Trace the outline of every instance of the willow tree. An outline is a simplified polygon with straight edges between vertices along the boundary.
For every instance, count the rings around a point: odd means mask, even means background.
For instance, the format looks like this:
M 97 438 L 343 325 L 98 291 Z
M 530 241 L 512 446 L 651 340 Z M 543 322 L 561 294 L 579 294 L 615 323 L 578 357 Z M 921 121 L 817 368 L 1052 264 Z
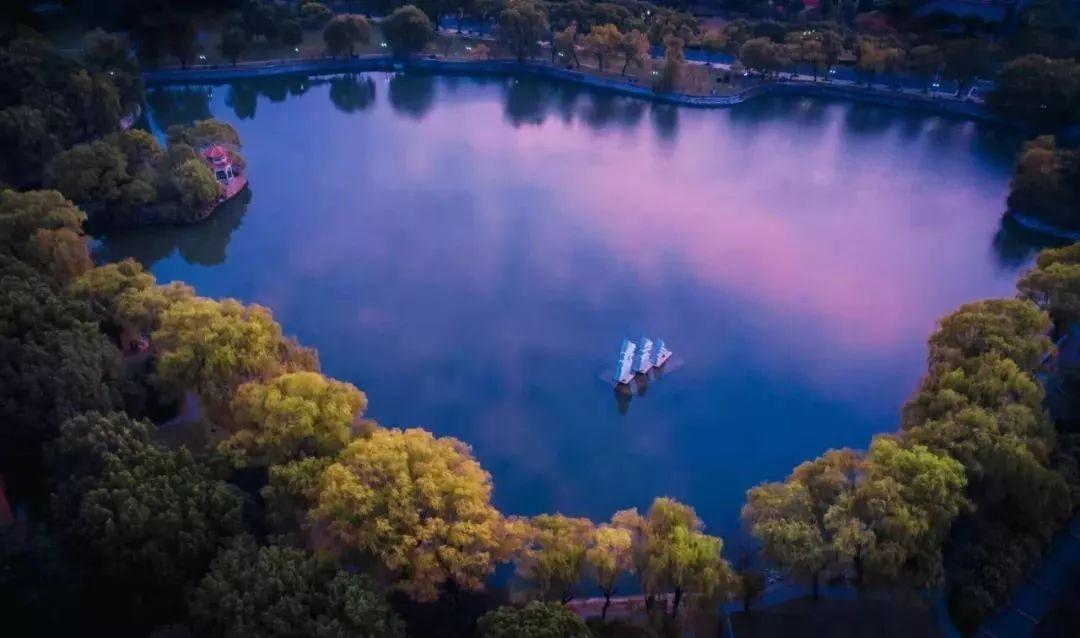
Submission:
M 542 599 L 556 599 L 564 604 L 573 598 L 575 585 L 581 580 L 586 558 L 586 553 L 593 535 L 594 527 L 589 519 L 568 517 L 560 514 L 542 514 L 534 517 L 527 522 L 523 541 L 514 556 L 518 575 L 535 584 Z
M 921 588 L 940 584 L 942 572 L 942 546 L 956 517 L 967 509 L 968 502 L 964 495 L 966 480 L 963 466 L 954 459 L 919 445 L 907 445 L 892 437 L 877 437 L 859 468 L 859 478 L 855 489 L 841 497 L 827 514 L 827 527 L 833 531 L 834 547 L 838 553 L 856 557 L 857 573 L 861 583 L 864 568 L 881 582 L 908 582 Z
M 500 42 L 507 46 L 515 55 L 519 63 L 523 63 L 537 48 L 537 42 L 549 34 L 549 26 L 546 12 L 542 5 L 532 0 L 511 0 L 507 6 L 500 15 L 496 34 Z
M 721 539 L 707 535 L 702 531 L 702 523 L 692 508 L 667 497 L 656 498 L 646 515 L 642 516 L 634 509 L 617 512 L 612 518 L 612 526 L 626 532 L 632 540 L 631 559 L 646 597 L 646 605 L 651 609 L 657 595 L 670 592 L 673 599 L 672 616 L 677 614 L 686 594 L 694 594 L 709 598 L 726 594 L 736 581 L 728 563 L 721 557 L 722 543 Z
M 595 25 L 584 40 L 586 50 L 597 59 L 599 72 L 604 73 L 604 60 L 615 54 L 619 49 L 622 39 L 622 35 L 614 24 Z
M 633 570 L 633 538 L 629 530 L 612 524 L 604 524 L 595 529 L 592 541 L 585 555 L 586 566 L 606 599 L 601 614 L 601 620 L 606 620 L 606 616 L 619 579 Z
M 238 465 L 246 465 L 250 459 L 278 464 L 309 456 L 331 456 L 343 449 L 352 437 L 354 428 L 367 405 L 366 395 L 351 384 L 333 380 L 312 371 L 283 374 L 268 381 L 250 381 L 240 386 L 231 402 L 232 435 L 218 446 L 220 450 L 231 456 Z
M 314 369 L 318 365 L 311 357 L 297 356 L 296 346 L 282 335 L 281 328 L 267 308 L 254 304 L 245 306 L 233 299 L 218 301 L 197 297 L 173 304 L 162 314 L 160 328 L 152 334 L 158 354 L 157 382 L 176 398 L 188 391 L 194 391 L 210 408 L 224 409 L 236 388 L 246 381 L 266 378 L 290 369 Z
M 437 438 L 423 429 L 379 429 L 366 438 L 355 439 L 323 473 L 310 520 L 324 529 L 329 540 L 341 550 L 355 549 L 370 554 L 399 576 L 398 587 L 416 600 L 434 601 L 444 584 L 453 597 L 461 590 L 480 590 L 493 569 L 509 555 L 504 519 L 491 503 L 492 486 L 490 475 L 475 461 L 468 446 L 453 438 Z

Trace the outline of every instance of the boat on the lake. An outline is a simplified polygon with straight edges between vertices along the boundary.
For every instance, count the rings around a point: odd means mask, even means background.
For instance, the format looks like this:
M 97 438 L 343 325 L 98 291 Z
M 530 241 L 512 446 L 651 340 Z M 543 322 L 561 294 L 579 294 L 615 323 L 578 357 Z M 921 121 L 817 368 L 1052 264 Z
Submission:
M 636 345 L 628 339 L 624 339 L 621 345 L 618 359 L 616 363 L 614 379 L 618 384 L 627 384 L 634 379 L 633 362 Z
M 628 385 L 634 380 L 636 375 L 647 375 L 651 370 L 660 368 L 672 357 L 672 352 L 666 348 L 663 339 L 659 340 L 655 343 L 643 335 L 640 346 L 627 339 L 623 339 L 615 368 L 613 380 L 618 384 Z
M 635 373 L 642 374 L 646 374 L 653 366 L 652 352 L 653 342 L 648 338 L 643 336 L 640 346 L 634 359 L 634 364 L 633 368 Z

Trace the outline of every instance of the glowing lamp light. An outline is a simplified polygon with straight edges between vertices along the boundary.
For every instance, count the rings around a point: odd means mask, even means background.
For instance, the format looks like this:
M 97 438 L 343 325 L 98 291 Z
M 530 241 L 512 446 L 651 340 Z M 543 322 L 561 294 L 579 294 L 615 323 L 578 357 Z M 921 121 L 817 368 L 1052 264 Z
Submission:
M 380 45 L 381 48 L 387 48 L 387 46 L 388 46 L 386 42 L 381 42 Z

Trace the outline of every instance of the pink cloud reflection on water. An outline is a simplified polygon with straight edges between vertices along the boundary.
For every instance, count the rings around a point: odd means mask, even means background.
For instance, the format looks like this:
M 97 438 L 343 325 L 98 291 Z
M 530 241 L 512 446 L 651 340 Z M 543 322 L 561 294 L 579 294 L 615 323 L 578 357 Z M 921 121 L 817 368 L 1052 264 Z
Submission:
M 883 351 L 924 338 L 935 318 L 964 298 L 960 290 L 985 289 L 1008 291 L 1013 274 L 993 272 L 983 251 L 948 251 L 957 236 L 988 247 L 996 230 L 1005 192 L 1005 183 L 956 185 L 926 184 L 928 165 L 946 181 L 967 157 L 935 157 L 935 133 L 946 127 L 951 135 L 974 136 L 973 125 L 928 118 L 914 136 L 904 137 L 892 130 L 877 131 L 874 146 L 893 147 L 896 152 L 868 160 L 858 147 L 865 142 L 843 131 L 842 106 L 829 106 L 825 125 L 801 133 L 770 128 L 771 137 L 757 138 L 714 125 L 730 116 L 724 112 L 681 111 L 680 133 L 672 145 L 644 136 L 628 140 L 597 133 L 579 121 L 567 124 L 550 117 L 542 126 L 524 126 L 513 131 L 512 154 L 507 153 L 506 131 L 471 131 L 468 140 L 475 181 L 496 183 L 512 175 L 544 175 L 558 211 L 573 211 L 575 225 L 607 244 L 613 257 L 631 267 L 643 286 L 660 283 L 659 268 L 674 261 L 722 292 L 801 316 L 844 349 Z M 429 130 L 449 146 L 460 136 L 450 122 L 464 116 L 450 108 L 436 113 Z M 496 204 L 477 209 L 492 224 L 505 213 Z M 542 251 L 558 269 L 559 246 L 551 243 Z

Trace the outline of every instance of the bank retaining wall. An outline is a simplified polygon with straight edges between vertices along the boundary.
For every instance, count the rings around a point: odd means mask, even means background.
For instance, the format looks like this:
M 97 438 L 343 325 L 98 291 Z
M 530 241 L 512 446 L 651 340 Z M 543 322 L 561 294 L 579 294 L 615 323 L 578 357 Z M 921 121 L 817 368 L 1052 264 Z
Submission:
M 413 69 L 444 73 L 513 75 L 524 74 L 571 82 L 663 103 L 702 108 L 721 108 L 733 106 L 763 95 L 789 95 L 850 100 L 857 102 L 998 123 L 1003 121 L 988 112 L 981 103 L 825 82 L 783 81 L 765 82 L 745 89 L 735 94 L 722 96 L 698 96 L 675 93 L 659 93 L 650 88 L 619 79 L 609 78 L 533 62 L 519 63 L 512 60 L 454 60 L 427 58 L 396 60 L 388 56 L 358 56 L 350 58 L 327 58 L 244 63 L 233 66 L 199 66 L 186 69 L 165 69 L 146 72 L 144 78 L 148 85 L 158 85 L 225 82 L 237 79 L 292 74 L 322 74 Z

